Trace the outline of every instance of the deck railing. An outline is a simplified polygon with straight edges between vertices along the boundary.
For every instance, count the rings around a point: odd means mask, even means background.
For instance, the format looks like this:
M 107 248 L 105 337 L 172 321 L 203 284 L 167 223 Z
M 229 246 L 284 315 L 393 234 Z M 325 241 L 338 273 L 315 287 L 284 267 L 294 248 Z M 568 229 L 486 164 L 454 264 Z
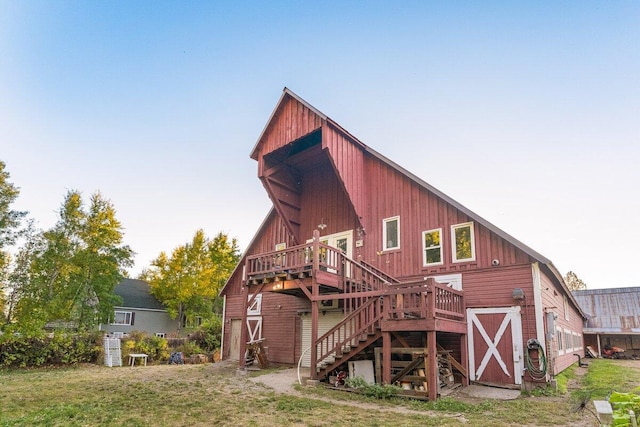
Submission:
M 436 283 L 432 278 L 424 281 L 389 285 L 385 295 L 385 309 L 389 320 L 443 318 L 455 320 L 465 320 L 464 293 L 449 287 L 445 284 Z
M 313 270 L 315 265 L 320 270 L 334 274 L 341 279 L 341 287 L 345 292 L 356 293 L 383 289 L 390 281 L 389 276 L 370 266 L 361 264 L 349 258 L 340 250 L 322 243 L 310 243 L 294 246 L 286 249 L 264 253 L 247 257 L 246 266 L 246 271 L 248 279 L 268 277 L 282 273 L 292 273 Z
M 249 277 L 262 275 L 266 275 L 282 271 L 295 271 L 299 270 L 310 269 L 312 265 L 310 253 L 312 247 L 308 244 L 304 244 L 291 247 L 284 250 L 273 251 L 247 257 L 246 263 L 247 267 L 246 272 Z

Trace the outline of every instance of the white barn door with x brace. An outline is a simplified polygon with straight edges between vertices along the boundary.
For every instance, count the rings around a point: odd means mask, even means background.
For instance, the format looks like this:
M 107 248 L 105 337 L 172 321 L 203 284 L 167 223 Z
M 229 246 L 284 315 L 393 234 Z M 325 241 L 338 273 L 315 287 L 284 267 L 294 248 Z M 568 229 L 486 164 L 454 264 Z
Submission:
M 469 361 L 470 381 L 505 387 L 521 385 L 523 372 L 522 327 L 519 305 L 512 307 L 484 308 L 467 309 Z

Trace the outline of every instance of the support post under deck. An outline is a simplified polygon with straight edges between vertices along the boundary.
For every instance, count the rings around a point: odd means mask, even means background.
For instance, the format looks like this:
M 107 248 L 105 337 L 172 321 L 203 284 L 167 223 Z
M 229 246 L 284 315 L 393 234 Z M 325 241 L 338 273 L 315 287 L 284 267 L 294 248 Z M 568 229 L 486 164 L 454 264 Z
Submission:
M 383 364 L 382 381 L 383 384 L 390 384 L 391 380 L 391 332 L 382 332 L 383 343 L 382 347 L 383 355 L 382 366 Z
M 434 401 L 437 400 L 438 386 L 438 379 L 437 348 L 436 331 L 428 331 L 427 333 L 428 363 L 428 396 L 430 401 Z

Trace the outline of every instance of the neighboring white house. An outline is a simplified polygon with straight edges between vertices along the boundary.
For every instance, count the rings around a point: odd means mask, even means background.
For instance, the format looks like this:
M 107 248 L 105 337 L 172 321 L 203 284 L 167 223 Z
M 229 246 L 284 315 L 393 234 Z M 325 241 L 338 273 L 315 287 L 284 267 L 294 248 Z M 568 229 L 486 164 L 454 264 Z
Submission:
M 109 324 L 100 324 L 100 329 L 114 335 L 121 335 L 136 331 L 145 332 L 150 335 L 168 336 L 178 334 L 178 320 L 171 319 L 165 307 L 151 294 L 149 284 L 145 281 L 134 279 L 123 279 L 121 283 L 116 286 L 114 293 L 122 297 L 123 303 L 119 306 L 114 307 L 114 314 Z

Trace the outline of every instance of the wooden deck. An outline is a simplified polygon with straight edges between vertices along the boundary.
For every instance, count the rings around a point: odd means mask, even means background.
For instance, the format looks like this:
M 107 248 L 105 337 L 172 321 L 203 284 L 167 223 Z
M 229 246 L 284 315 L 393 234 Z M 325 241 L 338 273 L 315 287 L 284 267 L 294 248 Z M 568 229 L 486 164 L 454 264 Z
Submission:
M 311 366 L 317 366 L 311 373 L 314 378 L 327 374 L 371 346 L 382 344 L 383 364 L 388 367 L 384 372 L 383 379 L 388 382 L 391 378 L 390 335 L 402 332 L 417 332 L 426 333 L 428 347 L 433 349 L 427 363 L 431 396 L 438 394 L 434 383 L 437 367 L 435 334 L 441 331 L 465 336 L 467 332 L 466 313 L 464 293 L 430 279 L 402 283 L 369 265 L 352 260 L 337 249 L 321 243 L 316 237 L 311 243 L 247 257 L 246 264 L 246 292 L 249 306 L 259 292 L 282 292 L 308 298 L 311 302 L 312 324 L 317 325 L 320 307 L 323 302 L 337 300 L 344 313 L 343 320 L 320 337 L 312 325 L 311 338 L 315 351 L 311 351 Z
M 461 333 L 466 333 L 466 325 L 464 293 L 451 288 L 446 285 L 424 280 L 410 283 L 400 283 L 391 277 L 369 265 L 351 260 L 340 251 L 330 246 L 317 242 L 312 242 L 282 250 L 269 252 L 248 257 L 246 262 L 247 286 L 251 288 L 260 286 L 261 292 L 280 292 L 309 297 L 312 302 L 335 300 L 343 301 L 340 306 L 344 308 L 345 316 L 357 310 L 372 298 L 380 298 L 381 304 L 376 309 L 380 312 L 374 315 L 381 321 L 376 326 L 385 331 L 439 331 Z

